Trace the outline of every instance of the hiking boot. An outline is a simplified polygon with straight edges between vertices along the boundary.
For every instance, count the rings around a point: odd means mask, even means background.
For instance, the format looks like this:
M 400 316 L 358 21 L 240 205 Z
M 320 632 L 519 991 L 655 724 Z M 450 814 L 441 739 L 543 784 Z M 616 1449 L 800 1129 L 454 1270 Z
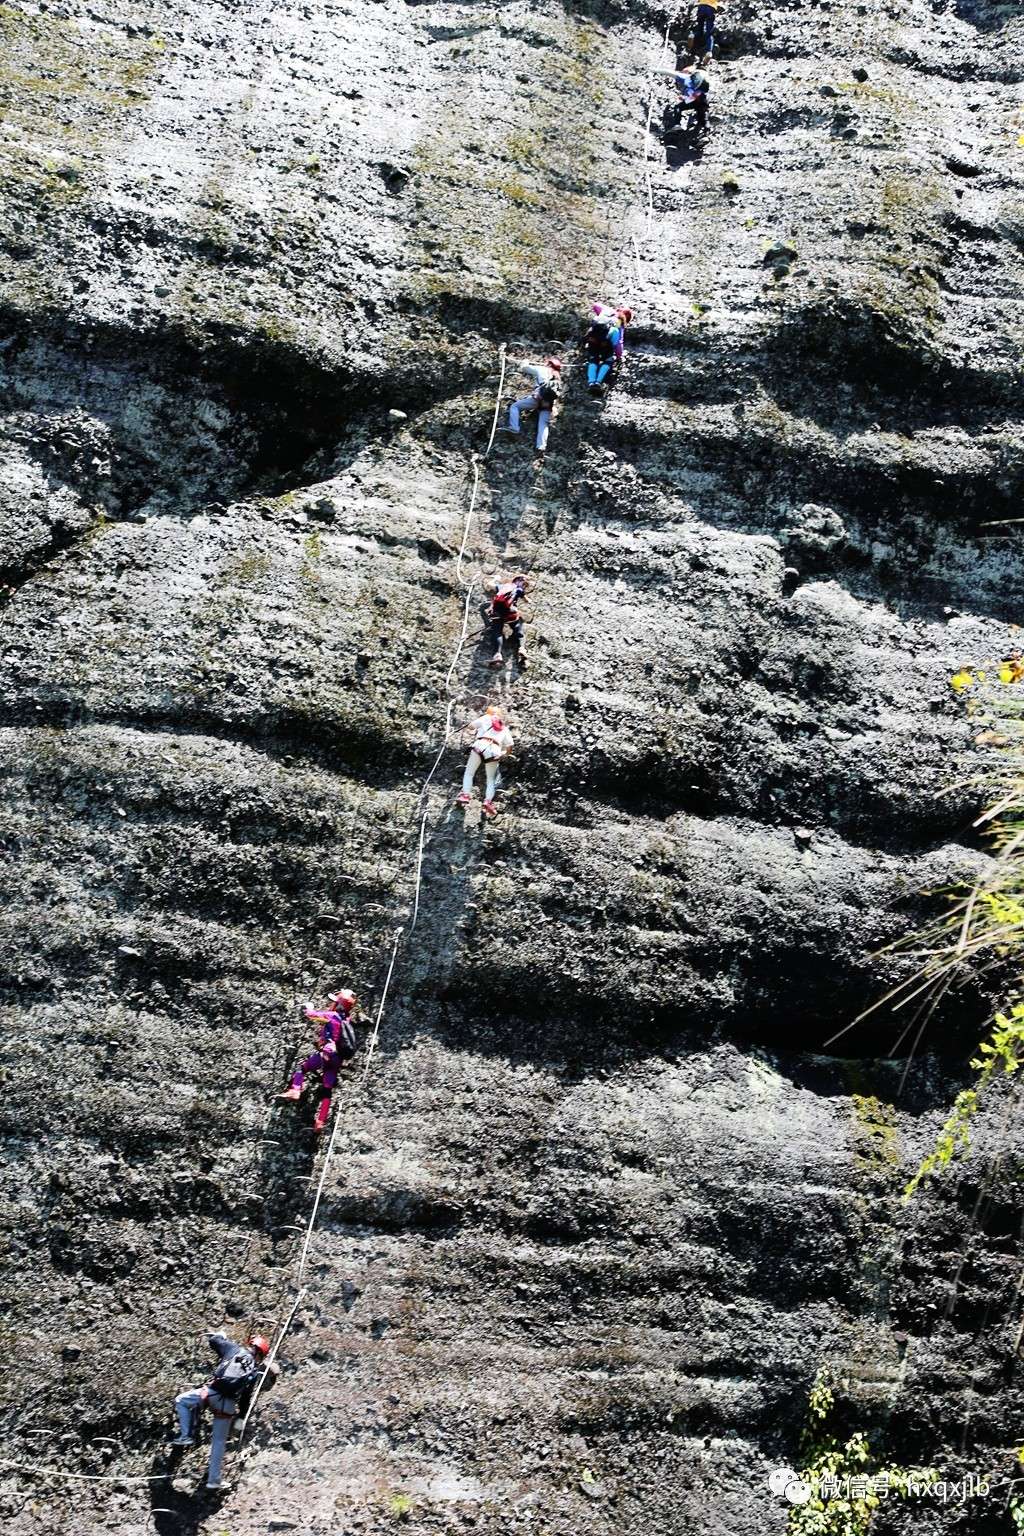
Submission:
M 517 655 L 517 664 L 521 670 L 525 670 L 528 665 L 528 659 L 526 653 L 521 650 Z
M 712 52 L 709 51 L 704 54 L 700 61 L 701 67 L 709 65 L 713 62 L 713 57 Z
M 484 800 L 482 808 L 483 814 L 488 817 L 493 817 L 498 814 L 498 808 L 493 800 Z
M 509 435 L 521 435 L 521 430 L 507 425 L 502 425 L 497 428 L 497 431 Z
M 296 1087 L 290 1087 L 278 1095 L 279 1100 L 295 1101 L 299 1100 L 301 1096 L 301 1089 Z
M 180 1435 L 176 1438 L 168 1443 L 173 1448 L 185 1448 L 194 1446 L 195 1442 L 193 1438 Z
M 204 1488 L 208 1491 L 226 1491 L 230 1489 L 231 1485 L 229 1481 L 223 1479 L 215 1482 L 207 1482 Z
M 469 805 L 472 800 L 471 794 L 465 791 L 459 793 L 456 799 L 456 805 L 463 806 Z
M 489 664 L 492 667 L 501 667 L 503 660 L 503 656 L 499 651 L 490 659 Z

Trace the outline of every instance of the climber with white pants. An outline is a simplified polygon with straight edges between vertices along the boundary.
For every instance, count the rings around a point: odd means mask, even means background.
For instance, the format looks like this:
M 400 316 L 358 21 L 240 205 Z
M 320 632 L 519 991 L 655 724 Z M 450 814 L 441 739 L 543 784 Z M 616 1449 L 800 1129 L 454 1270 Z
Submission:
M 502 430 L 511 435 L 520 435 L 521 415 L 536 412 L 537 417 L 536 436 L 536 449 L 540 454 L 546 451 L 552 412 L 559 395 L 559 384 L 562 365 L 559 359 L 549 356 L 543 365 L 528 363 L 522 364 L 521 373 L 534 381 L 535 387 L 530 393 L 516 400 L 509 406 L 508 423 Z
M 221 1470 L 230 1432 L 236 1416 L 246 1412 L 255 1390 L 262 1379 L 265 1390 L 279 1375 L 279 1367 L 268 1359 L 271 1347 L 269 1341 L 261 1335 L 251 1335 L 243 1346 L 222 1333 L 211 1333 L 208 1337 L 209 1346 L 218 1354 L 218 1363 L 209 1384 L 182 1392 L 174 1401 L 179 1427 L 179 1437 L 170 1443 L 175 1447 L 194 1446 L 199 1414 L 208 1407 L 213 1417 L 206 1487 L 213 1492 L 226 1487 L 221 1479 Z
M 513 746 L 513 735 L 504 720 L 503 711 L 496 705 L 489 705 L 481 716 L 471 722 L 467 730 L 465 743 L 469 748 L 469 756 L 461 790 L 455 803 L 467 806 L 471 801 L 475 779 L 482 762 L 485 770 L 485 795 L 482 810 L 489 818 L 497 814 L 495 796 L 498 786 L 500 760 Z

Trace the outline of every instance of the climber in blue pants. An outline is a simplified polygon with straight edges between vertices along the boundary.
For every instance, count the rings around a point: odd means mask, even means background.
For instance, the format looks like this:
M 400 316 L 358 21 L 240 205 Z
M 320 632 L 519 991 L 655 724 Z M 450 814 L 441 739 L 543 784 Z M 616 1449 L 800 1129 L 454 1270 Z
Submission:
M 621 316 L 594 305 L 594 316 L 585 335 L 584 342 L 587 358 L 587 381 L 590 394 L 600 398 L 605 392 L 605 383 L 614 364 L 620 356 L 624 327 Z
M 710 63 L 712 59 L 717 6 L 720 0 L 701 0 L 697 7 L 695 32 L 693 48 L 695 58 L 703 63 Z

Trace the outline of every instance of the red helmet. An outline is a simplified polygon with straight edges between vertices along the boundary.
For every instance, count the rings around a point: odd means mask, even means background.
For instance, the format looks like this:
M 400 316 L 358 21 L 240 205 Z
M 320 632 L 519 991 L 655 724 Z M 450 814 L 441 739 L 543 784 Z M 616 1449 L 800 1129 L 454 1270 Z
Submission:
M 270 1342 L 265 1336 L 259 1335 L 253 1335 L 248 1341 L 249 1347 L 257 1353 L 264 1356 L 269 1355 L 271 1348 Z
M 330 996 L 330 1001 L 342 1007 L 348 1011 L 354 1009 L 357 1003 L 357 999 L 355 995 L 351 990 L 346 989 L 342 989 Z

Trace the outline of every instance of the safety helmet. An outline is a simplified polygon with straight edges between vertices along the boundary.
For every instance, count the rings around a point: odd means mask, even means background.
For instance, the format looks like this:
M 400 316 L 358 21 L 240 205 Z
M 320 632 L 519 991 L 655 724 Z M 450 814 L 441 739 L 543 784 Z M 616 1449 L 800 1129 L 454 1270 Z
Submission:
M 622 307 L 617 312 L 618 317 L 623 320 L 623 322 L 627 324 L 631 322 L 633 317 L 633 311 L 627 307 Z
M 342 989 L 330 996 L 330 1001 L 339 1004 L 349 1010 L 353 1009 L 356 1005 L 357 1001 L 355 994 L 350 990 L 346 989 Z
M 516 584 L 520 584 L 525 588 L 528 584 L 528 577 L 523 573 L 514 573 L 511 578 L 512 583 Z
M 259 1335 L 254 1335 L 248 1341 L 249 1347 L 257 1353 L 265 1356 L 269 1354 L 271 1347 L 270 1342 L 265 1336 Z
M 560 371 L 562 367 L 562 362 L 558 358 L 552 357 L 548 357 L 546 360 L 546 365 Z

